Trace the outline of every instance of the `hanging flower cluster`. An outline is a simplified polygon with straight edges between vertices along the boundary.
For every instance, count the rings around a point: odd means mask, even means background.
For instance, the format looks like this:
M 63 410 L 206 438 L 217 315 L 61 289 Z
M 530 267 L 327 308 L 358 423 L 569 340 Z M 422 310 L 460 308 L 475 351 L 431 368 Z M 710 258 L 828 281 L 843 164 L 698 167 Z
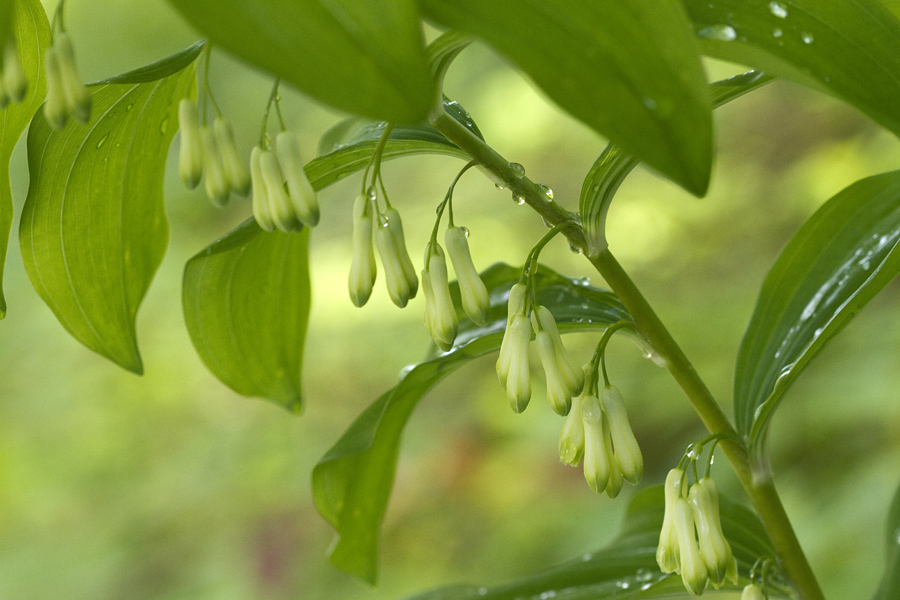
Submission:
M 276 138 L 274 151 L 259 145 L 252 148 L 250 162 L 250 179 L 253 193 L 251 202 L 254 218 L 263 230 L 268 232 L 278 229 L 285 232 L 297 231 L 305 227 L 314 227 L 318 224 L 320 216 L 317 195 L 304 170 L 300 152 L 299 142 L 295 134 L 287 130 L 279 132 Z
M 28 85 L 14 36 L 10 35 L 5 46 L 0 53 L 0 110 L 4 109 L 10 102 L 19 103 L 24 99 Z

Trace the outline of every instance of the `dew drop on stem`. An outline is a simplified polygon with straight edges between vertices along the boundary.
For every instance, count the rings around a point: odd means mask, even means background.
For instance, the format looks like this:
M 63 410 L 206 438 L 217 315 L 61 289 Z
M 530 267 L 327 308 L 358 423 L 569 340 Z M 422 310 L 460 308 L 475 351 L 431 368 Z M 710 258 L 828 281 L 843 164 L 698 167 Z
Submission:
M 514 162 L 510 162 L 509 167 L 514 171 L 517 176 L 522 177 L 525 175 L 525 170 L 524 166 L 519 163 Z

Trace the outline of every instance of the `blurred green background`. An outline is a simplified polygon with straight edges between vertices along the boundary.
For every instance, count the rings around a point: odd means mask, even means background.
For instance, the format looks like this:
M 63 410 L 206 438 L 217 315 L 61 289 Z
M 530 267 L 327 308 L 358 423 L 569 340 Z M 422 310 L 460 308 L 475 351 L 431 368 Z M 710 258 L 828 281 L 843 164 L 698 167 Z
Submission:
M 591 494 L 579 471 L 559 464 L 555 445 L 561 423 L 538 397 L 523 416 L 510 412 L 488 357 L 457 373 L 426 398 L 409 426 L 383 536 L 380 585 L 371 589 L 329 566 L 326 555 L 333 533 L 311 505 L 310 469 L 363 408 L 394 383 L 402 366 L 420 359 L 428 348 L 420 297 L 402 312 L 391 305 L 380 283 L 369 306 L 355 310 L 347 297 L 349 209 L 360 179 L 354 176 L 322 193 L 323 219 L 312 240 L 314 299 L 305 371 L 306 408 L 299 418 L 266 401 L 238 397 L 211 376 L 192 350 L 181 316 L 180 281 L 184 261 L 251 214 L 247 200 L 216 211 L 199 190 L 187 193 L 178 180 L 171 153 L 165 196 L 172 228 L 169 252 L 137 317 L 146 375 L 139 379 L 85 349 L 68 336 L 30 286 L 22 268 L 14 230 L 5 283 L 10 313 L 0 325 L 0 599 L 176 600 L 397 598 L 446 583 L 499 583 L 597 548 L 615 535 L 631 489 L 614 502 Z M 699 201 L 640 169 L 623 185 L 609 217 L 611 246 L 719 397 L 729 404 L 734 356 L 766 270 L 790 236 L 822 202 L 858 178 L 898 167 L 898 142 L 859 114 L 822 95 L 779 81 L 716 112 L 718 154 L 710 196 Z M 776 480 L 827 595 L 833 599 L 870 596 L 883 565 L 883 516 L 900 476 L 900 286 L 889 286 L 823 354 L 791 392 L 774 422 L 771 445 Z M 559 112 L 491 51 L 476 45 L 464 53 L 448 75 L 446 93 L 466 106 L 497 151 L 524 165 L 530 178 L 553 187 L 556 200 L 574 211 L 581 181 L 605 141 Z M 102 0 L 68 3 L 67 23 L 85 80 L 95 80 L 140 66 L 191 44 L 197 37 L 162 0 Z M 615 340 L 610 355 L 610 375 L 623 392 L 646 460 L 645 486 L 660 482 L 688 443 L 702 436 L 700 425 L 672 380 L 628 343 Z M 468 227 L 477 267 L 501 261 L 518 264 L 545 229 L 538 218 L 474 171 L 457 186 L 456 219 Z M 404 216 L 411 253 L 418 265 L 435 209 L 461 163 L 450 158 L 413 158 L 385 165 L 385 182 Z M 216 51 L 211 72 L 214 94 L 234 125 L 245 153 L 256 138 L 271 80 Z M 319 136 L 341 117 L 286 89 L 282 107 L 311 159 Z M 587 263 L 559 241 L 542 254 L 548 265 L 570 276 L 590 276 Z M 28 186 L 23 142 L 13 158 L 11 177 L 19 215 Z M 716 470 L 724 494 L 743 499 L 726 463 Z M 578 359 L 588 358 L 596 336 L 568 340 Z M 741 67 L 709 63 L 711 79 L 739 72 Z

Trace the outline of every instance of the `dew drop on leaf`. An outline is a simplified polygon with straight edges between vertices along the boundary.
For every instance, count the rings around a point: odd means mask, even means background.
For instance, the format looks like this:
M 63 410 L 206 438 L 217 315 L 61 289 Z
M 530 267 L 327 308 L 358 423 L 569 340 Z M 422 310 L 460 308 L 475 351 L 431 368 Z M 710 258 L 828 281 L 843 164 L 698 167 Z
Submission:
M 814 36 L 810 33 L 806 32 L 802 32 L 804 33 L 801 33 L 801 38 L 804 43 L 808 45 L 813 43 L 815 40 Z
M 783 19 L 788 17 L 788 11 L 786 6 L 779 2 L 774 0 L 768 3 L 768 7 L 771 14 L 777 17 Z
M 781 29 L 777 28 L 773 31 L 773 34 L 772 34 L 774 38 L 779 38 L 783 35 L 783 31 Z
M 736 39 L 737 35 L 735 30 L 732 26 L 724 24 L 715 24 L 704 28 L 699 31 L 698 34 L 701 38 L 720 41 L 732 41 Z
M 104 145 L 107 140 L 109 136 L 108 132 L 107 134 L 103 135 L 98 141 L 95 148 L 99 149 Z

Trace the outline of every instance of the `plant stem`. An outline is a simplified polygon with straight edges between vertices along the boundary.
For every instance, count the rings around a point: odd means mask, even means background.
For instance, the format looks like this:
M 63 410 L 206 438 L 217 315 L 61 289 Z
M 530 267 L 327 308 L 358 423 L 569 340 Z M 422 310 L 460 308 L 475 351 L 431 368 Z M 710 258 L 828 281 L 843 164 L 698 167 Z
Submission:
M 801 547 L 775 488 L 766 465 L 752 466 L 746 447 L 734 440 L 739 437 L 731 423 L 690 362 L 634 283 L 608 249 L 588 259 L 630 312 L 639 331 L 666 361 L 668 369 L 685 393 L 707 429 L 713 434 L 726 434 L 720 445 L 757 511 L 773 544 L 783 570 L 793 583 L 801 600 L 824 600 L 823 594 Z M 578 218 L 549 200 L 539 186 L 514 170 L 508 161 L 452 117 L 442 112 L 432 116 L 431 124 L 446 137 L 466 152 L 516 195 L 521 197 L 552 226 Z M 574 222 L 562 232 L 574 246 L 585 249 L 585 236 L 581 226 Z

